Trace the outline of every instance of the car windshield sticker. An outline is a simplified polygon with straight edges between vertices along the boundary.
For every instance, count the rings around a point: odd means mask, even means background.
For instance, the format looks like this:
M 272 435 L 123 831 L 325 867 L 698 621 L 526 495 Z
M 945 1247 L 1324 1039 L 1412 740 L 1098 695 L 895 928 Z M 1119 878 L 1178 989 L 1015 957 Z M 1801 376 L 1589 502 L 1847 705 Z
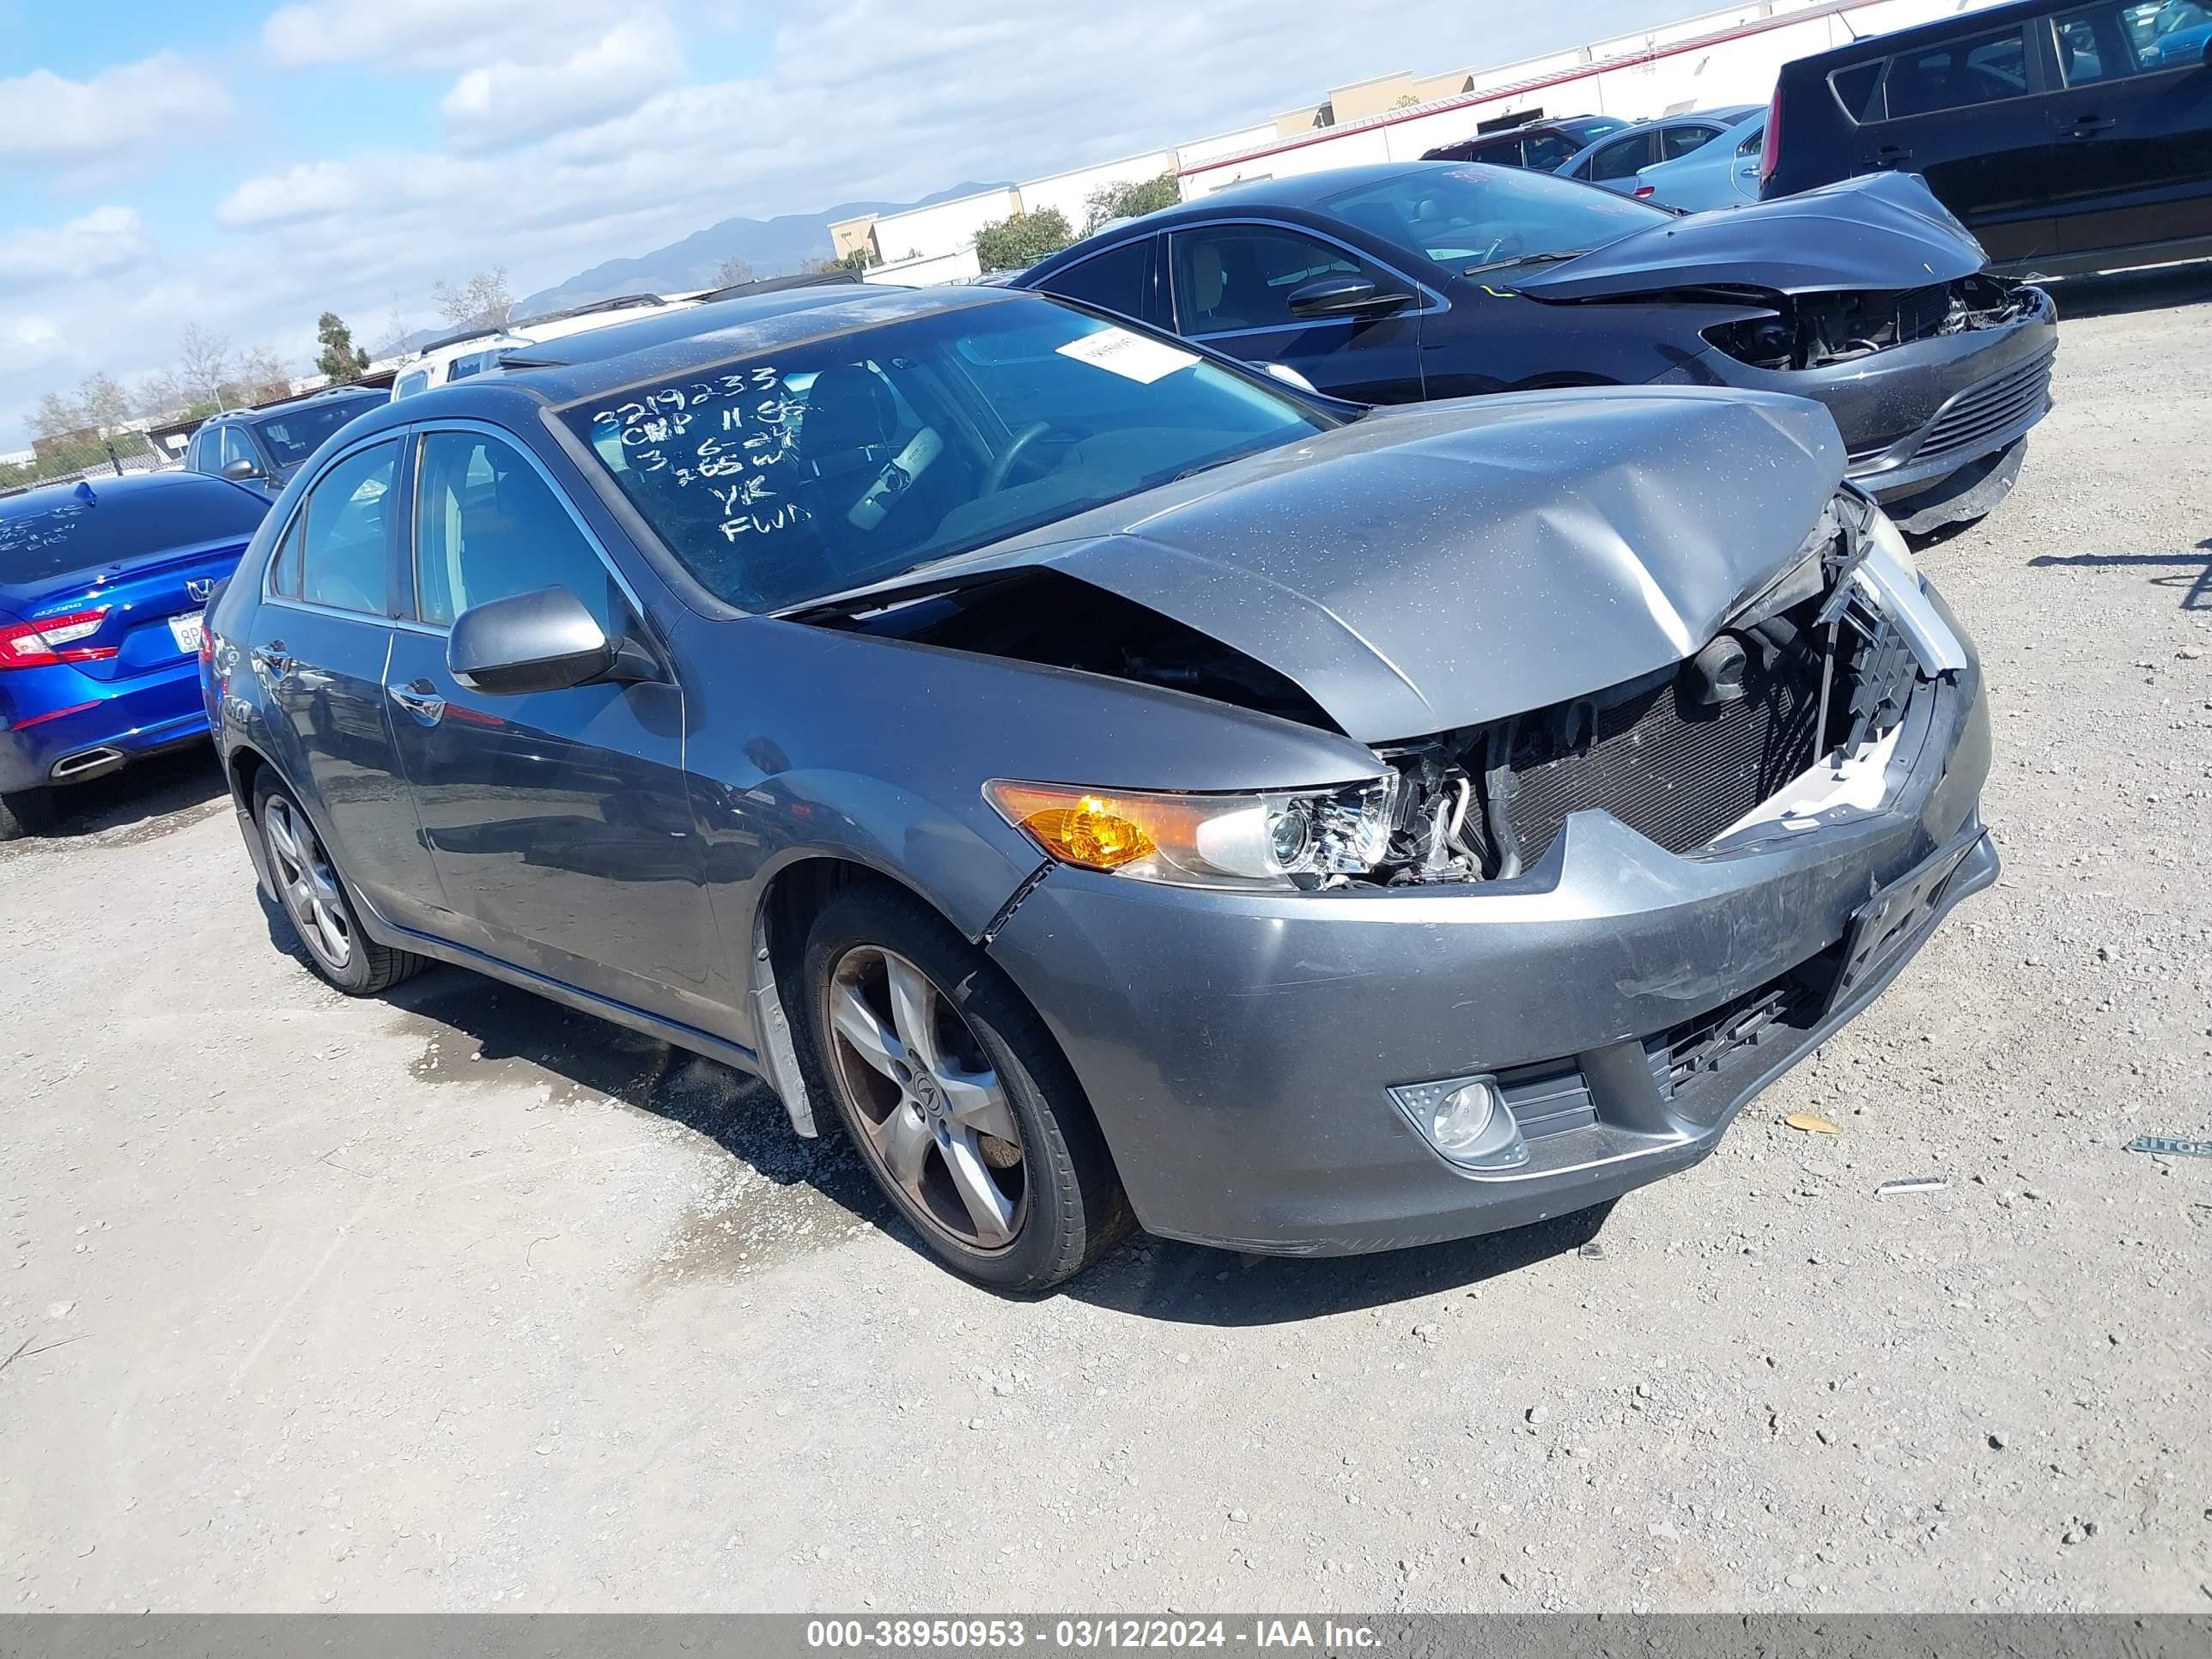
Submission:
M 592 441 L 611 466 L 654 478 L 656 484 L 712 496 L 725 540 L 774 532 L 811 516 L 799 503 L 787 499 L 781 473 L 793 459 L 796 435 L 804 405 L 773 365 L 754 365 L 659 386 L 592 415 Z
M 1057 348 L 1058 354 L 1103 369 L 1129 380 L 1148 385 L 1199 361 L 1196 356 L 1122 329 L 1109 326 Z

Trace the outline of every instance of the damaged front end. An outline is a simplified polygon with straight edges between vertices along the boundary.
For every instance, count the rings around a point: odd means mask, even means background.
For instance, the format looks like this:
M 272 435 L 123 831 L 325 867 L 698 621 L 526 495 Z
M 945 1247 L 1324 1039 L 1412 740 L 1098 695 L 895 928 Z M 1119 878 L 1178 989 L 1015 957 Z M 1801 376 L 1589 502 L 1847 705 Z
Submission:
M 1656 845 L 1680 854 L 1702 847 L 1753 817 L 1808 774 L 1845 771 L 1894 731 L 1929 668 L 1883 603 L 1883 588 L 1864 573 L 1886 524 L 1863 495 L 1838 493 L 1796 558 L 1686 661 L 1601 690 L 1477 726 L 1379 750 L 1403 779 L 1389 856 L 1375 878 L 1389 883 L 1511 879 L 1538 865 L 1573 811 L 1602 810 Z
M 2040 291 L 2025 283 L 1981 273 L 1904 290 L 1822 291 L 1794 295 L 1772 292 L 1714 293 L 1701 297 L 1753 306 L 1753 313 L 1707 327 L 1702 333 L 1708 343 L 1747 367 L 1771 371 L 1818 369 L 1869 356 L 1900 345 L 2014 325 L 2033 315 L 2041 302 Z

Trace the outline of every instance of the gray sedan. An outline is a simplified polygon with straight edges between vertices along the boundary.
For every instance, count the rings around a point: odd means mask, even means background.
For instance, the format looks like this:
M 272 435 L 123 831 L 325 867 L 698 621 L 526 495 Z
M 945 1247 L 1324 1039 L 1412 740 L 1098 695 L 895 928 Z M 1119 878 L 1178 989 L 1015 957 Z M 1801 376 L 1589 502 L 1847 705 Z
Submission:
M 431 960 L 461 964 L 722 1060 L 768 1079 L 799 1134 L 843 1132 L 929 1251 L 985 1284 L 1039 1290 L 1074 1274 L 1131 1227 L 1231 1249 L 1304 1254 L 1377 1249 L 1510 1226 L 1598 1203 L 1700 1158 L 1749 1098 L 1874 998 L 1996 860 L 1976 812 L 1990 743 L 1975 658 L 1881 511 L 1848 486 L 1833 422 L 1810 402 L 1685 389 L 1537 393 L 1365 412 L 1303 394 L 1199 348 L 1033 294 L 842 289 L 750 297 L 578 337 L 505 371 L 374 410 L 337 435 L 283 495 L 211 613 L 204 686 L 246 845 L 318 972 L 346 993 L 374 994 Z

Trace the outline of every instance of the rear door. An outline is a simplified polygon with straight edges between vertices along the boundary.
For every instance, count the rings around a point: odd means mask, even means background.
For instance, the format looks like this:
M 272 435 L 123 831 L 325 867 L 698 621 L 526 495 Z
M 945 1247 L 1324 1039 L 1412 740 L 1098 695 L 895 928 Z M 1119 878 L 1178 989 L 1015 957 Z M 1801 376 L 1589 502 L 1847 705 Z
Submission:
M 1419 401 L 1423 395 L 1420 352 L 1421 313 L 1431 298 L 1420 284 L 1336 240 L 1304 228 L 1273 222 L 1239 220 L 1175 230 L 1168 239 L 1176 331 L 1256 365 L 1279 363 L 1295 370 L 1316 390 L 1336 397 L 1368 404 Z M 1340 276 L 1364 277 L 1382 292 L 1405 293 L 1410 302 L 1389 314 L 1308 318 L 1291 313 L 1290 295 L 1309 282 Z
M 1601 144 L 1575 167 L 1571 176 L 1625 193 L 1633 191 L 1638 173 L 1656 161 L 1656 135 L 1647 130 L 1626 134 Z
M 2045 40 L 2057 89 L 2049 100 L 2050 161 L 2045 174 L 2060 253 L 2091 252 L 2212 235 L 2212 70 L 2198 55 L 2167 52 L 2163 26 L 2189 14 L 2168 0 L 2106 0 L 2059 11 L 2048 20 Z
M 2055 235 L 2044 178 L 2050 149 L 2042 55 L 2030 48 L 2028 21 L 1996 28 L 1963 31 L 1954 37 L 1895 53 L 1886 61 L 1864 124 L 1858 130 L 1857 171 L 1895 170 L 1923 175 L 1938 199 L 1975 233 L 1994 262 L 2028 259 L 2055 252 Z
M 246 644 L 246 667 L 261 689 L 281 773 L 298 792 L 343 874 L 377 910 L 404 926 L 435 929 L 441 896 L 395 754 L 386 711 L 386 671 L 392 647 L 392 520 L 398 514 L 400 437 L 387 434 L 348 449 L 321 471 L 279 538 L 263 603 L 255 610 Z
M 571 985 L 693 1024 L 716 1018 L 707 992 L 714 936 L 683 768 L 683 696 L 674 684 L 595 684 L 519 696 L 491 696 L 463 687 L 447 667 L 448 630 L 461 612 L 489 601 L 559 585 L 584 602 L 611 636 L 641 635 L 641 611 L 580 514 L 533 457 L 495 428 L 454 424 L 421 434 L 410 531 L 411 614 L 399 624 L 385 692 L 398 750 L 448 903 L 493 955 Z

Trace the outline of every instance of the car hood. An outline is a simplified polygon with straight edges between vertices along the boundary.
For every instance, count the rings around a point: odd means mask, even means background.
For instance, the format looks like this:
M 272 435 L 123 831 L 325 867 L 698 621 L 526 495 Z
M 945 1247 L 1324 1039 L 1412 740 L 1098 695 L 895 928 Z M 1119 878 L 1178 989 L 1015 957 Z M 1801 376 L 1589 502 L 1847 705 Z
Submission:
M 1801 550 L 1844 473 L 1844 447 L 1826 410 L 1807 400 L 1767 394 L 1650 388 L 1518 394 L 1394 408 L 981 550 L 871 592 L 939 587 L 1024 566 L 1048 566 L 1179 621 L 1294 680 L 1347 735 L 1371 744 L 1474 725 L 1616 684 L 1687 658 Z
M 1714 285 L 1750 287 L 1794 294 L 1863 289 L 1907 289 L 1971 276 L 1986 264 L 1984 251 L 1916 176 L 1886 173 L 1847 180 L 1800 194 L 1659 222 L 1577 258 L 1509 278 L 1516 290 L 1539 299 L 1569 301 L 1625 297 L 1668 289 Z

